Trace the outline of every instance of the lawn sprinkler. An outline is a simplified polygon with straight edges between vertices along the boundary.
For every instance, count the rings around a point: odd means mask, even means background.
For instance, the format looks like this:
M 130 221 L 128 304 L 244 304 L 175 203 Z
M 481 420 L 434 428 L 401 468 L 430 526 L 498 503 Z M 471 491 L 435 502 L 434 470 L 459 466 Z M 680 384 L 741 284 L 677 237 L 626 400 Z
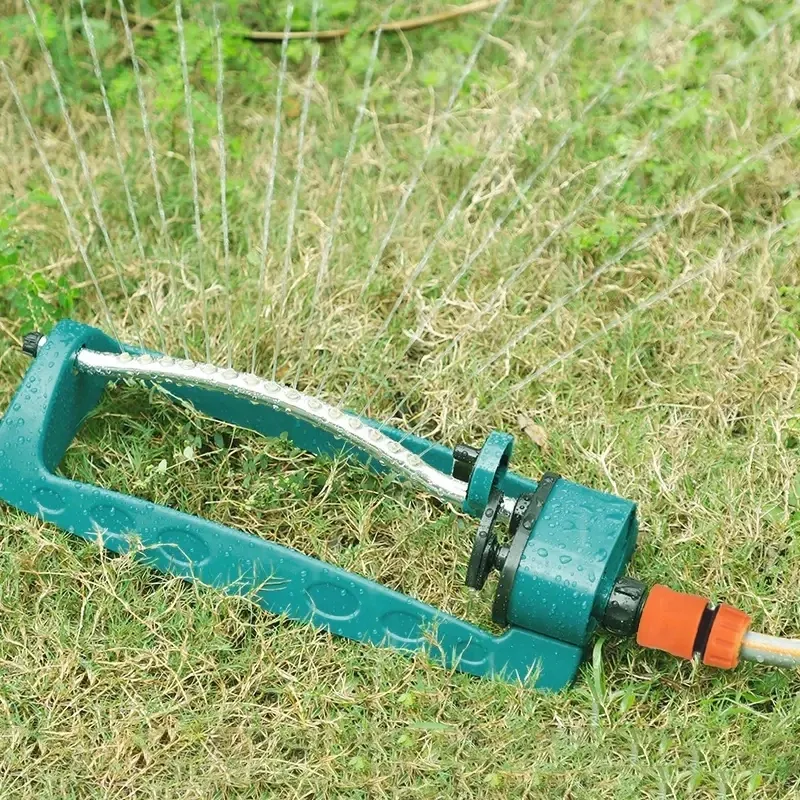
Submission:
M 749 633 L 749 616 L 723 603 L 712 607 L 706 599 L 643 583 L 623 575 L 637 541 L 636 504 L 545 472 L 538 482 L 510 471 L 513 437 L 493 431 L 480 449 L 461 444 L 452 449 L 342 410 L 291 388 L 251 374 L 148 352 L 119 343 L 95 328 L 63 320 L 47 336 L 27 334 L 22 348 L 33 360 L 0 425 L 0 500 L 117 553 L 129 552 L 161 571 L 254 599 L 266 610 L 365 643 L 427 654 L 432 659 L 472 675 L 535 683 L 537 687 L 556 691 L 572 683 L 594 632 L 600 626 L 620 635 L 635 635 L 640 644 L 722 668 L 735 667 L 740 657 L 793 666 L 800 657 L 800 643 Z M 478 521 L 465 581 L 477 591 L 497 572 L 491 619 L 506 630 L 497 635 L 385 586 L 263 538 L 137 498 L 62 477 L 55 471 L 86 416 L 96 406 L 107 384 L 129 378 L 162 388 L 209 417 L 274 437 L 286 435 L 296 447 L 325 456 L 347 455 L 382 473 L 388 471 L 460 509 Z

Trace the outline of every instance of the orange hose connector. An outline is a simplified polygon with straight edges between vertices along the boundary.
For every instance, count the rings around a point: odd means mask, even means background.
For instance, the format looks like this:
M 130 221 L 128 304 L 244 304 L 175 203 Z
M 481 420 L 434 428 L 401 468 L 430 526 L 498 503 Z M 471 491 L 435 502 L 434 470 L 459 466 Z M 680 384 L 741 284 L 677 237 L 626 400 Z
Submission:
M 645 647 L 661 650 L 681 658 L 690 659 L 698 652 L 704 664 L 727 669 L 737 666 L 743 638 L 750 624 L 750 616 L 724 603 L 712 609 L 706 599 L 700 596 L 677 592 L 665 586 L 655 585 L 651 589 L 643 608 L 637 633 L 637 642 Z
M 637 642 L 642 646 L 667 652 L 675 656 L 688 659 L 692 658 L 694 651 L 694 643 L 703 614 L 707 606 L 707 600 L 703 597 L 676 592 L 668 587 L 656 584 L 650 590 L 642 612 L 637 633 Z
M 751 619 L 746 613 L 726 604 L 720 604 L 710 631 L 703 656 L 703 664 L 729 670 L 737 666 L 743 639 L 745 634 L 750 627 Z

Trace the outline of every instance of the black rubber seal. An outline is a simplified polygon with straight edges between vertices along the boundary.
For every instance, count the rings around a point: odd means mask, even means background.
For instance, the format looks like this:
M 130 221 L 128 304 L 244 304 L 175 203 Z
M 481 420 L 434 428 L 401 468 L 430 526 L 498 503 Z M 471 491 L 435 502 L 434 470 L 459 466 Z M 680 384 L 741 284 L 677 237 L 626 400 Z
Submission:
M 703 658 L 705 653 L 711 631 L 717 614 L 719 610 L 719 604 L 713 608 L 706 607 L 703 612 L 698 628 L 693 647 L 693 652 Z
M 512 540 L 500 574 L 492 610 L 492 617 L 494 622 L 501 625 L 508 625 L 508 610 L 512 588 L 523 552 L 553 488 L 560 478 L 559 474 L 547 472 L 542 476 L 534 493 L 521 495 L 516 504 L 526 503 L 526 507 L 521 514 L 512 513 L 512 523 L 515 518 L 519 522 L 511 532 Z

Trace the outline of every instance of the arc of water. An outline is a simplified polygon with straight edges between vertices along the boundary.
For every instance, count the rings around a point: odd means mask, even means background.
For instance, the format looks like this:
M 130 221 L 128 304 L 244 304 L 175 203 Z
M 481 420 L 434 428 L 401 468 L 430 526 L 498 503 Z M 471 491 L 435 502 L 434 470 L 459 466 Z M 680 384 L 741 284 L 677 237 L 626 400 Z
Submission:
M 488 313 L 495 303 L 540 255 L 543 250 L 552 240 L 553 234 L 564 229 L 563 220 L 513 271 L 510 277 L 502 282 L 490 299 L 471 321 L 465 325 L 450 341 L 448 346 L 439 358 L 443 359 L 453 352 L 472 329 L 476 320 Z M 629 157 L 619 176 L 623 178 L 630 171 L 641 156 L 644 148 L 650 145 L 666 132 L 679 123 L 683 117 L 698 104 L 696 102 L 680 110 L 668 118 L 657 131 L 649 134 L 643 139 L 643 144 L 636 148 Z M 734 58 L 727 60 L 719 72 L 723 72 L 742 63 L 753 54 L 760 43 L 772 33 L 775 29 L 800 11 L 800 3 L 796 5 L 761 33 L 744 51 Z M 420 379 L 413 384 L 410 393 L 419 388 L 424 382 Z M 637 248 L 651 237 L 637 237 Z M 388 420 L 400 410 L 398 404 L 389 415 Z M 585 202 L 578 206 L 579 211 L 585 206 Z M 760 157 L 758 152 L 752 158 Z M 675 208 L 682 207 L 680 202 Z M 573 209 L 569 218 L 575 213 Z M 654 231 L 649 235 L 653 235 L 658 231 Z
M 259 275 L 258 293 L 251 365 L 251 371 L 256 372 L 257 351 L 260 335 L 261 320 L 264 310 L 266 287 L 266 273 L 270 233 L 271 215 L 281 130 L 281 114 L 283 93 L 287 67 L 289 37 L 294 7 L 294 2 L 290 0 L 286 8 L 286 18 L 282 41 L 278 82 L 276 90 L 276 98 L 271 155 L 268 171 L 261 244 L 262 254 Z
M 504 130 L 492 143 L 486 155 L 473 173 L 443 222 L 433 235 L 422 257 L 406 279 L 393 305 L 384 319 L 381 328 L 368 347 L 370 350 L 375 347 L 412 289 L 415 282 L 424 270 L 442 238 L 461 211 L 467 198 L 472 194 L 481 177 L 486 166 L 495 164 L 501 152 L 509 152 L 523 131 L 525 126 L 519 126 L 515 131 Z M 597 3 L 597 0 L 590 0 L 576 18 L 563 40 L 559 48 L 552 52 L 542 72 L 547 75 L 574 40 L 583 22 Z M 341 401 L 345 405 L 359 376 L 365 367 L 363 363 L 351 377 L 345 388 Z M 544 161 L 520 190 L 517 199 L 528 190 L 536 178 L 546 167 Z M 525 107 L 532 101 L 537 86 L 533 83 L 518 106 Z M 507 143 L 505 138 L 511 132 L 511 141 Z M 506 216 L 510 215 L 510 209 Z
M 186 116 L 193 204 L 195 237 L 198 246 L 197 259 L 198 278 L 200 285 L 202 322 L 207 363 L 211 361 L 211 334 L 209 322 L 204 263 L 204 244 L 202 227 L 197 163 L 195 143 L 195 129 L 191 86 L 189 78 L 182 6 L 181 0 L 175 0 L 175 11 L 181 69 L 183 79 L 185 112 Z
M 94 32 L 85 7 L 85 0 L 79 0 L 80 4 L 82 24 L 86 35 L 95 76 L 98 82 L 103 106 L 118 170 L 121 179 L 129 217 L 131 221 L 134 238 L 140 258 L 144 261 L 145 255 L 138 219 L 122 156 L 122 149 L 117 133 L 116 126 L 108 98 L 97 49 Z M 166 349 L 166 340 L 164 331 L 161 321 L 157 302 L 152 287 L 148 294 L 162 350 Z
M 153 183 L 158 215 L 162 233 L 167 233 L 167 222 L 162 197 L 160 181 L 158 173 L 155 144 L 152 135 L 140 65 L 136 50 L 124 0 L 118 0 L 119 11 L 124 30 L 127 48 L 130 54 L 136 88 L 140 115 L 148 156 L 151 178 Z
M 0 70 L 11 92 L 16 106 L 42 166 L 49 180 L 52 192 L 60 206 L 66 222 L 69 235 L 73 245 L 77 249 L 97 296 L 98 302 L 109 326 L 109 330 L 117 342 L 121 341 L 112 317 L 105 297 L 72 214 L 66 202 L 57 179 L 23 104 L 17 87 L 4 61 L 0 59 Z
M 610 269 L 630 251 L 637 248 L 665 227 L 668 222 L 693 207 L 712 191 L 728 180 L 739 174 L 743 168 L 753 160 L 761 157 L 795 136 L 794 131 L 788 135 L 777 138 L 774 143 L 769 144 L 744 159 L 706 187 L 700 190 L 687 201 L 678 203 L 667 217 L 649 227 L 628 246 L 611 260 L 594 271 L 590 277 L 569 292 L 567 296 L 556 301 L 558 308 L 581 291 Z M 726 61 L 717 74 L 722 73 L 741 63 L 753 53 L 759 44 L 781 24 L 800 11 L 800 3 L 793 8 L 759 35 L 749 46 L 746 51 Z M 499 287 L 488 307 L 504 292 L 510 288 L 516 281 L 535 261 L 542 251 L 538 246 L 533 252 L 515 267 L 511 274 Z M 696 107 L 700 100 L 696 99 L 693 103 L 675 113 L 664 122 L 658 130 L 644 139 L 646 143 L 649 137 L 649 146 L 680 123 L 687 114 Z M 636 159 L 641 150 L 641 146 L 634 151 L 632 158 Z M 545 319 L 553 313 L 554 309 L 545 312 Z M 536 326 L 532 323 L 530 329 Z
M 304 157 L 306 128 L 321 50 L 319 43 L 315 41 L 312 47 L 312 56 L 303 96 L 299 125 L 295 174 L 287 223 L 287 235 L 281 279 L 280 300 L 275 328 L 275 342 L 272 363 L 272 380 L 276 378 L 280 348 L 281 332 L 288 296 L 288 283 L 290 271 L 296 217 L 304 168 Z M 318 16 L 318 0 L 313 0 L 311 12 L 311 33 L 317 32 Z
M 350 170 L 350 165 L 355 149 L 358 134 L 365 114 L 375 67 L 379 50 L 383 26 L 388 21 L 393 3 L 387 7 L 375 32 L 363 82 L 360 99 L 339 176 L 333 212 L 328 223 L 328 228 L 316 274 L 314 288 L 311 300 L 311 315 L 305 326 L 304 336 L 292 383 L 293 388 L 296 388 L 306 360 L 306 354 L 309 348 L 314 315 L 321 298 L 322 287 L 327 277 L 329 261 L 332 253 L 339 224 L 346 180 Z
M 594 107 L 603 101 L 613 89 L 621 83 L 631 66 L 639 61 L 643 53 L 649 46 L 649 42 L 642 42 L 635 52 L 628 57 L 607 84 L 585 104 L 554 147 L 519 188 L 511 202 L 497 219 L 477 247 L 469 253 L 444 290 L 412 334 L 399 358 L 402 359 L 445 303 L 448 296 L 469 271 L 480 256 L 492 242 L 507 220 L 516 210 L 539 177 L 547 172 L 556 162 L 563 149 Z M 389 313 L 389 319 L 393 316 L 412 288 L 413 283 L 424 268 L 441 236 L 453 219 L 458 206 L 463 202 L 477 177 L 475 173 L 443 224 L 433 237 L 422 259 L 402 289 L 399 298 Z M 693 35 L 705 28 L 718 22 L 722 12 L 711 13 L 694 31 Z M 342 400 L 344 404 L 364 366 L 353 374 L 347 385 Z M 370 345 L 370 349 L 376 347 L 389 325 L 385 323 Z M 591 7 L 589 5 L 579 17 L 566 38 L 571 39 L 575 33 L 575 29 Z M 566 42 L 556 53 L 555 58 L 551 60 L 550 69 L 566 47 Z M 484 162 L 488 161 L 493 154 L 491 149 Z M 497 140 L 502 144 L 504 135 Z M 674 12 L 669 15 L 669 19 L 675 16 Z M 361 412 L 366 413 L 367 407 Z
M 465 66 L 451 92 L 439 122 L 439 130 L 431 135 L 404 191 L 397 209 L 383 237 L 365 278 L 359 299 L 362 299 L 374 276 L 385 250 L 395 231 L 397 225 L 423 173 L 431 154 L 440 140 L 440 129 L 451 114 L 463 86 L 474 67 L 478 57 L 497 20 L 505 10 L 509 0 L 500 0 L 472 50 Z
M 510 353 L 521 341 L 572 299 L 620 262 L 628 254 L 635 251 L 655 235 L 665 229 L 670 222 L 694 209 L 711 192 L 732 180 L 753 161 L 765 157 L 800 133 L 800 126 L 793 131 L 778 137 L 727 170 L 715 180 L 698 191 L 687 200 L 681 201 L 669 212 L 660 219 L 650 225 L 629 244 L 593 271 L 589 276 L 548 306 L 546 310 L 519 332 L 505 345 L 494 353 L 478 367 L 481 370 L 487 369 L 499 359 Z
M 227 156 L 224 117 L 224 57 L 221 27 L 216 0 L 212 4 L 213 34 L 217 73 L 216 86 L 216 108 L 218 139 L 220 199 L 223 253 L 223 268 L 227 293 L 226 316 L 226 337 L 227 341 L 226 366 L 231 369 L 233 361 L 233 343 L 232 300 L 233 294 L 230 255 L 230 243 L 227 198 Z
M 511 347 L 506 345 L 490 357 L 486 362 L 482 362 L 474 368 L 473 374 L 478 375 L 506 352 L 510 352 L 524 337 L 598 278 L 628 253 L 640 247 L 672 220 L 691 209 L 712 191 L 733 178 L 743 170 L 747 164 L 768 154 L 800 132 L 800 128 L 791 134 L 782 136 L 757 151 L 726 172 L 716 180 L 693 195 L 688 201 L 682 200 L 667 214 L 662 219 L 650 226 L 629 245 L 594 271 L 587 279 L 549 305 L 547 309 L 519 334 L 515 336 Z M 458 343 L 465 337 L 460 333 L 453 338 L 447 351 L 454 350 Z M 510 281 L 505 281 L 497 293 L 509 287 Z M 538 246 L 531 256 L 537 257 L 542 250 Z M 411 392 L 415 391 L 422 382 L 418 380 L 412 387 Z M 521 274 L 518 268 L 512 276 Z
M 113 246 L 111 240 L 95 187 L 86 155 L 77 136 L 56 69 L 53 60 L 39 24 L 37 17 L 30 0 L 24 0 L 43 58 L 47 67 L 51 83 L 55 91 L 60 109 L 67 131 L 68 135 L 79 163 L 83 181 L 89 193 L 91 204 L 96 222 L 100 231 L 118 280 L 120 288 L 125 298 L 129 301 L 130 297 L 125 284 L 123 274 Z M 139 336 L 141 342 L 141 330 Z

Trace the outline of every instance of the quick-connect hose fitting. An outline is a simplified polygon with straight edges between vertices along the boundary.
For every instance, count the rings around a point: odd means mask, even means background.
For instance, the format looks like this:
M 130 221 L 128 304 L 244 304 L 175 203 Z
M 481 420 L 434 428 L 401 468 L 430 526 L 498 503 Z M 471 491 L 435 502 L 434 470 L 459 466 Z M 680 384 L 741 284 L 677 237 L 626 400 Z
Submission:
M 750 617 L 745 613 L 726 604 L 712 606 L 707 599 L 700 596 L 678 592 L 661 585 L 653 585 L 643 606 L 636 638 L 641 646 L 661 650 L 682 658 L 691 659 L 697 654 L 705 665 L 726 669 L 734 668 L 738 663 L 743 639 L 750 625 Z

